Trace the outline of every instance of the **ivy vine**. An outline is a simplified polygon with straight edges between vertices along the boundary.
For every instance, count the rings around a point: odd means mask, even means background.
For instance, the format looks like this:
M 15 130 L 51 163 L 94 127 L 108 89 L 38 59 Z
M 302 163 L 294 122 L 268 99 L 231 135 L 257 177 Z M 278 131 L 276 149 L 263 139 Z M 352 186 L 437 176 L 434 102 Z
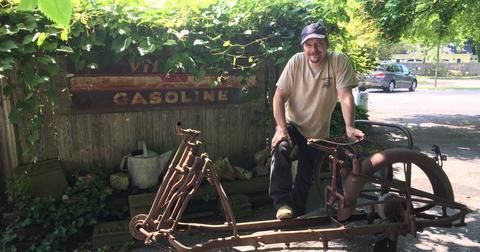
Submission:
M 73 73 L 95 73 L 120 63 L 145 64 L 156 64 L 159 72 L 168 74 L 175 73 L 188 73 L 200 78 L 206 74 L 219 76 L 219 80 L 229 75 L 251 76 L 267 60 L 276 64 L 284 64 L 292 54 L 300 50 L 298 35 L 305 24 L 323 20 L 332 32 L 330 38 L 333 49 L 335 45 L 348 44 L 346 31 L 337 25 L 341 22 L 348 22 L 348 16 L 342 7 L 345 3 L 333 5 L 329 1 L 317 2 L 286 0 L 261 1 L 239 0 L 233 3 L 220 1 L 207 6 L 160 8 L 148 8 L 142 5 L 134 5 L 126 1 L 119 1 L 115 4 L 106 4 L 102 1 L 81 1 L 75 6 L 69 27 L 54 24 L 38 11 L 28 12 L 20 11 L 12 0 L 3 0 L 0 12 L 0 77 L 3 95 L 13 98 L 14 108 L 9 117 L 12 123 L 20 124 L 25 131 L 27 150 L 35 150 L 34 146 L 39 140 L 44 117 L 48 113 L 55 113 L 57 92 L 52 80 L 59 71 L 58 57 L 66 57 L 71 64 Z M 352 60 L 362 59 L 362 48 L 358 48 L 359 58 L 352 51 Z

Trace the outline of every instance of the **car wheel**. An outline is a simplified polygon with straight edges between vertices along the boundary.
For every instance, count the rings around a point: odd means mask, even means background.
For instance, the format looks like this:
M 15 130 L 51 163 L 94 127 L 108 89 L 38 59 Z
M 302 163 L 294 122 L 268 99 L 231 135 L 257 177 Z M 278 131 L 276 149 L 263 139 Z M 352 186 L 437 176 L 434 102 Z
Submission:
M 410 92 L 415 91 L 415 90 L 417 86 L 417 81 L 415 80 L 413 80 L 409 89 Z
M 390 93 L 394 91 L 395 87 L 395 82 L 392 80 L 388 85 L 386 89 L 384 90 L 389 93 Z

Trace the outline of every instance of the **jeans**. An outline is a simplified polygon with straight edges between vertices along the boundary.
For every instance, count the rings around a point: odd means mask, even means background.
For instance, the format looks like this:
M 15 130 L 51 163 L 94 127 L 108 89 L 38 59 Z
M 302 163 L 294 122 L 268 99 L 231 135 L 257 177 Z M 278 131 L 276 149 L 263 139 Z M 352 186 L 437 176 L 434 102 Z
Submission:
M 274 209 L 277 209 L 284 205 L 289 205 L 293 207 L 295 216 L 305 215 L 306 210 L 306 206 L 309 190 L 312 184 L 312 177 L 318 165 L 321 165 L 326 153 L 314 148 L 308 146 L 305 138 L 293 124 L 288 123 L 287 126 L 288 133 L 293 144 L 298 146 L 298 165 L 295 180 L 292 177 L 292 161 L 290 157 L 293 146 L 286 141 L 281 142 L 275 147 L 273 151 L 270 175 L 269 195 L 273 202 Z

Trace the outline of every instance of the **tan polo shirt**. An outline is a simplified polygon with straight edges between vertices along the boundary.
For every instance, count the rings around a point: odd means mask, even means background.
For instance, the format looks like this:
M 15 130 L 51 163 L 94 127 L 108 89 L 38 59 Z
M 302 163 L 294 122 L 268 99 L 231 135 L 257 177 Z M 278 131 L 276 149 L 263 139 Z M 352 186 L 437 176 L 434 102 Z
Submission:
M 337 101 L 337 89 L 348 87 L 356 87 L 357 81 L 352 66 L 348 57 L 344 53 L 329 52 L 327 59 L 320 68 L 321 69 L 316 75 L 309 65 L 307 57 L 306 58 L 303 52 L 296 54 L 289 60 L 276 84 L 277 87 L 283 89 L 287 96 L 285 107 L 286 111 L 286 121 L 295 124 L 305 138 L 327 138 L 329 135 L 331 116 Z

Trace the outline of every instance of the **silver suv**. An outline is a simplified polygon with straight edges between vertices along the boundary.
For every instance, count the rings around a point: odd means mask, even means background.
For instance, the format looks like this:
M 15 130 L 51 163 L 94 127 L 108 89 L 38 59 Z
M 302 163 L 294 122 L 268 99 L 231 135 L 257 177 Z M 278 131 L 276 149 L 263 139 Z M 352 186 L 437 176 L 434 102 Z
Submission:
M 375 71 L 370 74 L 364 81 L 360 81 L 359 86 L 359 90 L 364 90 L 368 88 L 378 88 L 382 89 L 386 92 L 393 92 L 397 88 L 405 88 L 410 91 L 414 91 L 417 86 L 417 81 L 416 77 L 405 65 L 396 63 L 386 64 L 382 65 Z

